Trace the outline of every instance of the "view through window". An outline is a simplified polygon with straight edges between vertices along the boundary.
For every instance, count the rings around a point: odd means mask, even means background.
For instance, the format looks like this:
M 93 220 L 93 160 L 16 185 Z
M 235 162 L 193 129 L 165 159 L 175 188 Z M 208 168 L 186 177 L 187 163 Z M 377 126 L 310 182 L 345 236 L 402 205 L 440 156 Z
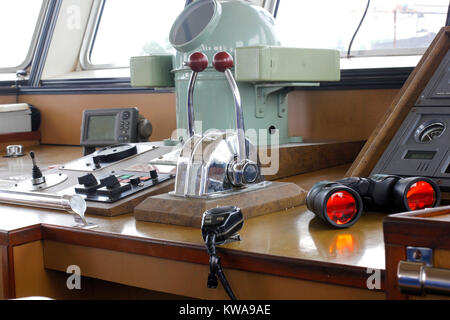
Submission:
M 8 1 L 4 0 L 0 2 L 0 41 L 2 50 L 0 50 L 0 68 L 10 68 L 19 66 L 23 64 L 27 58 L 33 38 L 43 1 L 33 0 L 14 0 Z
M 352 45 L 352 51 L 363 51 L 369 55 L 375 51 L 381 51 L 401 54 L 405 49 L 426 48 L 431 42 L 441 27 L 445 26 L 446 18 L 449 5 L 449 0 L 371 0 L 366 17 Z M 346 55 L 351 39 L 361 19 L 367 4 L 367 0 L 349 0 L 345 1 L 323 0 L 308 1 L 304 0 L 281 0 L 276 21 L 279 36 L 283 46 L 289 46 L 319 48 L 331 48 L 340 50 L 342 55 Z
M 115 0 L 106 0 L 102 15 L 100 20 L 96 37 L 92 50 L 90 60 L 93 65 L 109 64 L 113 64 L 121 66 L 129 66 L 130 57 L 135 56 L 149 54 L 159 54 L 174 53 L 174 49 L 169 42 L 169 33 L 172 25 L 176 18 L 184 8 L 186 1 L 182 0 L 161 1 L 159 0 L 129 0 L 125 1 Z

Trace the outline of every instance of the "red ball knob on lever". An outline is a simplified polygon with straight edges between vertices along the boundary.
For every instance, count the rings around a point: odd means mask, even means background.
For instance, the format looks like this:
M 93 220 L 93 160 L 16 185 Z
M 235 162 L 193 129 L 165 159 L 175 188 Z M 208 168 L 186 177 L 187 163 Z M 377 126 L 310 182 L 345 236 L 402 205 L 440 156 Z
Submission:
M 232 56 L 227 52 L 223 51 L 216 54 L 215 55 L 213 59 L 213 65 L 216 70 L 220 72 L 224 72 L 228 69 L 232 68 L 234 63 L 233 60 Z
M 200 52 L 196 52 L 192 54 L 191 54 L 189 58 L 189 60 L 187 64 L 194 72 L 201 72 L 207 68 L 208 66 L 208 59 L 206 55 L 204 53 Z

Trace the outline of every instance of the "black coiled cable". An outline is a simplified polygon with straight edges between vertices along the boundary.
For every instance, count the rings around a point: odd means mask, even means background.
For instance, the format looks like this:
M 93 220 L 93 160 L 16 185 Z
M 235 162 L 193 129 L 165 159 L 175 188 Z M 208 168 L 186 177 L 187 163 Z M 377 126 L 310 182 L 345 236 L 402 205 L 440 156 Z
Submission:
M 210 272 L 208 276 L 207 287 L 210 288 L 217 288 L 218 284 L 217 276 L 219 278 L 224 288 L 231 300 L 237 300 L 226 278 L 224 273 L 220 261 L 220 257 L 216 253 L 216 233 L 212 232 L 207 234 L 205 239 L 205 243 L 208 253 L 210 257 Z

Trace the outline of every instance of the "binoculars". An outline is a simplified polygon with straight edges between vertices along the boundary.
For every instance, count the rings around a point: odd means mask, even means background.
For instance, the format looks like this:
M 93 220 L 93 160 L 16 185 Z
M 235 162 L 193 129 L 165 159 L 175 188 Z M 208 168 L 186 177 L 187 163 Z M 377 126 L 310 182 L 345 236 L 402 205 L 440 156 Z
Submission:
M 351 177 L 333 182 L 327 181 L 322 181 L 315 184 L 308 193 L 306 201 L 307 208 L 333 227 L 340 228 L 350 227 L 359 219 L 365 206 L 380 210 L 394 212 L 412 211 L 439 206 L 441 197 L 440 190 L 437 184 L 431 179 L 424 177 L 411 177 L 403 178 L 399 176 L 391 175 L 374 175 L 369 178 Z

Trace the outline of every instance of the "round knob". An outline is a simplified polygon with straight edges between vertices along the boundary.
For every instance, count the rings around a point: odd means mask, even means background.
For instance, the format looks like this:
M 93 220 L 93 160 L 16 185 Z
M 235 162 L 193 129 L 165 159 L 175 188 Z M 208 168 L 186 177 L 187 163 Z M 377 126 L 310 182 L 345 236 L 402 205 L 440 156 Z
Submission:
M 206 55 L 204 53 L 200 52 L 196 52 L 192 54 L 191 54 L 189 58 L 188 65 L 194 72 L 201 72 L 208 67 L 208 59 Z
M 243 170 L 243 179 L 246 184 L 250 184 L 255 182 L 257 180 L 259 172 L 258 166 L 255 163 L 249 162 L 245 164 Z
M 227 52 L 223 51 L 216 54 L 213 59 L 213 65 L 216 70 L 220 72 L 225 72 L 225 70 L 230 69 L 233 67 L 233 59 L 231 55 Z

